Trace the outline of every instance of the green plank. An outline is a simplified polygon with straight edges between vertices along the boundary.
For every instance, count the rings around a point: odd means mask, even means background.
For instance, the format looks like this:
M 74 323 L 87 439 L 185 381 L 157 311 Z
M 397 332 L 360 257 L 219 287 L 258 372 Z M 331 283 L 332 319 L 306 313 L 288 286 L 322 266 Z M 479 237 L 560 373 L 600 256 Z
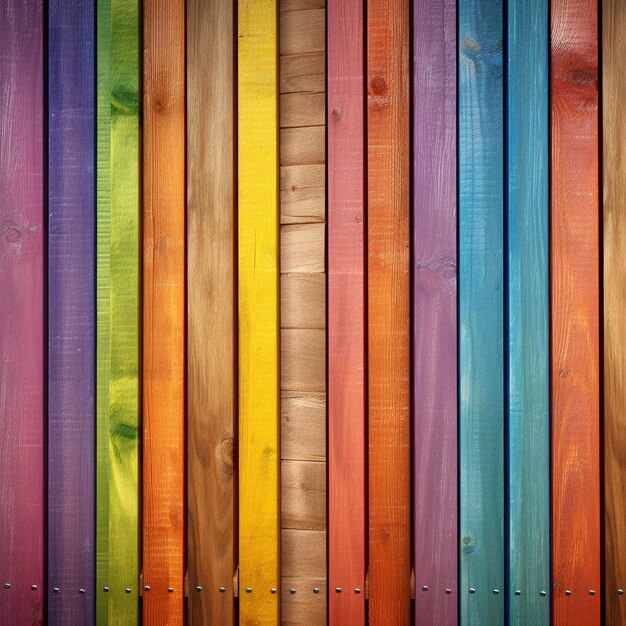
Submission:
M 140 16 L 138 0 L 98 0 L 98 83 L 97 276 L 97 408 L 98 412 L 97 507 L 97 624 L 136 624 L 138 619 L 139 575 L 139 436 L 139 249 L 139 178 L 140 174 L 139 111 L 139 52 Z

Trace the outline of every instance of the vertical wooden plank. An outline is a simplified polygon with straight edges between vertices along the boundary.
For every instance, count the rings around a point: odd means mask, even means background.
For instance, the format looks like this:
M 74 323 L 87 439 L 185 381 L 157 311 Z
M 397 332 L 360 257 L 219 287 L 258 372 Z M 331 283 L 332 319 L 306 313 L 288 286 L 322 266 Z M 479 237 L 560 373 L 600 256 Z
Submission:
M 460 617 L 463 622 L 474 624 L 504 623 L 504 561 L 503 542 L 504 520 L 504 490 L 503 307 L 503 157 L 502 0 L 461 0 L 459 4 L 459 183 L 459 268 L 460 502 Z
M 410 173 L 409 148 L 409 1 L 373 0 L 367 6 L 367 64 L 368 86 L 367 138 L 368 178 L 368 285 L 369 489 L 369 618 L 371 624 L 410 624 L 411 593 L 410 570 L 410 339 L 409 177 Z
M 365 337 L 365 196 L 364 20 L 363 0 L 342 0 L 328 5 L 328 95 L 327 108 L 328 130 L 328 423 L 328 501 L 329 621 L 331 625 L 365 624 L 366 532 L 366 494 Z M 337 594 L 336 587 L 346 591 Z
M 96 404 L 97 410 L 96 527 L 97 580 L 96 601 L 98 623 L 136 623 L 138 616 L 139 550 L 139 490 L 138 486 L 139 456 L 139 215 L 139 6 L 137 0 L 98 0 L 97 17 L 97 276 Z
M 277 32 L 278 8 L 276 0 L 238 0 L 238 167 L 239 353 L 239 552 L 240 624 L 278 624 L 280 614 L 279 513 L 279 358 L 278 274 L 279 270 L 278 157 L 278 50 Z
M 183 625 L 185 501 L 185 156 L 185 0 L 146 0 L 143 7 L 144 26 L 143 83 L 144 118 L 143 133 L 143 419 L 143 615 L 143 624 Z
M 44 132 L 43 17 L 41 0 L 28 2 L 6 1 L 0 4 L 0 232 L 0 282 L 3 292 L 0 301 L 0 414 L 2 418 L 3 435 L 0 439 L 0 480 L 1 490 L 0 524 L 0 614 L 7 624 L 42 624 L 45 592 L 44 555 L 44 348 Z
M 413 125 L 413 178 L 414 182 L 413 221 L 414 264 L 413 287 L 413 401 L 415 414 L 414 425 L 414 519 L 415 617 L 424 623 L 445 625 L 457 622 L 458 604 L 457 561 L 458 530 L 457 455 L 457 381 L 455 375 L 457 361 L 456 204 L 456 3 L 451 0 L 429 0 L 415 3 L 413 17 L 414 48 Z
M 625 388 L 623 374 L 626 363 L 624 325 L 626 271 L 623 261 L 626 244 L 625 220 L 623 198 L 626 191 L 626 164 L 624 160 L 623 147 L 626 136 L 626 112 L 622 101 L 626 86 L 624 59 L 626 55 L 626 3 L 621 0 L 603 0 L 602 11 L 603 170 L 604 204 L 603 252 L 604 266 L 604 434 L 605 503 L 604 531 L 605 541 L 604 561 L 605 573 L 605 617 L 607 626 L 618 626 L 626 621 L 625 597 L 617 592 L 626 588 L 626 443 L 624 436 L 626 421 Z
M 549 348 L 548 224 L 549 220 L 548 154 L 548 56 L 549 52 L 548 5 L 541 0 L 516 0 L 508 3 L 507 22 L 507 164 L 506 179 L 507 209 L 507 316 L 508 360 L 505 371 L 508 454 L 508 596 L 508 619 L 510 624 L 549 624 L 550 549 Z
M 188 360 L 188 536 L 189 624 L 232 624 L 234 615 L 233 578 L 236 565 L 234 540 L 236 475 L 234 471 L 236 387 L 235 374 L 235 256 L 234 87 L 234 8 L 232 0 L 211 1 L 191 0 L 187 6 L 187 116 Z M 226 593 L 220 593 L 220 587 L 226 588 Z
M 598 17 L 596 0 L 555 0 L 552 5 L 551 22 L 552 207 L 551 220 L 552 394 L 552 462 L 553 620 L 556 625 L 589 626 L 600 623 L 600 482 L 599 401 L 599 299 L 598 44 Z
M 61 625 L 78 623 L 88 625 L 94 621 L 95 547 L 94 527 L 95 357 L 95 251 L 94 246 L 95 224 L 95 114 L 94 71 L 95 3 L 78 0 L 62 0 L 49 5 L 48 18 L 48 411 L 48 623 Z

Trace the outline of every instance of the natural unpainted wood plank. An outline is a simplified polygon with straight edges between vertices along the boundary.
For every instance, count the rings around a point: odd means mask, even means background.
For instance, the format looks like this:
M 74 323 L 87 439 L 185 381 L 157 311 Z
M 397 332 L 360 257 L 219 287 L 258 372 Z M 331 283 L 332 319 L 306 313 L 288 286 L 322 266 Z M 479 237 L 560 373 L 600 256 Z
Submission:
M 325 269 L 325 224 L 297 224 L 281 226 L 281 273 L 322 273 Z
M 548 4 L 541 0 L 514 0 L 508 4 L 507 46 L 507 106 L 506 127 L 507 145 L 506 172 L 508 261 L 507 265 L 508 325 L 507 400 L 505 408 L 508 432 L 508 536 L 509 554 L 508 623 L 512 625 L 547 624 L 550 619 L 549 595 L 540 595 L 539 591 L 548 591 L 550 586 L 550 433 L 549 410 L 549 274 L 548 238 L 549 211 L 548 158 L 549 82 L 548 59 L 549 43 Z
M 44 16 L 41 0 L 32 0 L 28 2 L 6 1 L 0 4 L 0 222 L 0 283 L 2 290 L 0 301 L 0 412 L 3 433 L 0 442 L 0 585 L 11 584 L 11 589 L 0 588 L 0 617 L 5 624 L 43 624 L 46 593 L 44 563 L 45 494 L 44 449 L 45 433 L 44 306 L 45 194 L 44 161 Z
M 281 542 L 282 580 L 287 580 L 301 578 L 307 579 L 312 578 L 324 580 L 326 573 L 326 531 L 317 531 L 293 529 L 281 529 Z
M 321 93 L 325 91 L 325 53 L 318 53 L 284 56 L 280 57 L 280 93 L 284 94 L 298 92 Z
M 325 222 L 325 167 L 322 163 L 317 165 L 298 165 L 284 166 L 280 168 L 281 218 L 281 224 Z
M 97 396 L 96 571 L 96 620 L 103 624 L 118 621 L 137 623 L 139 612 L 139 423 L 140 403 L 139 380 L 140 347 L 139 334 L 140 294 L 140 131 L 140 9 L 137 0 L 99 0 L 97 18 L 97 251 L 96 283 L 97 293 L 96 392 Z
M 281 464 L 281 525 L 282 529 L 324 530 L 326 526 L 326 466 L 324 462 L 295 460 L 283 460 Z
M 324 125 L 325 119 L 325 93 L 312 93 L 302 92 L 298 93 L 281 94 L 280 99 L 280 128 Z
M 325 390 L 325 331 L 321 329 L 283 329 L 281 331 L 281 390 L 291 391 L 321 392 Z
M 322 393 L 283 391 L 281 395 L 281 459 L 286 460 L 299 460 L 324 461 L 326 457 L 326 395 Z
M 188 405 L 188 540 L 189 624 L 233 624 L 234 610 L 232 583 L 235 570 L 235 515 L 236 381 L 235 238 L 234 33 L 235 7 L 232 0 L 205 1 L 190 0 L 187 5 L 187 235 Z
M 323 52 L 325 48 L 325 25 L 326 11 L 322 8 L 306 10 L 282 11 L 280 17 L 280 55 L 288 55 Z
M 94 614 L 95 540 L 94 532 L 95 426 L 95 155 L 94 135 L 95 113 L 94 49 L 95 45 L 95 3 L 64 0 L 50 5 L 48 13 L 48 294 L 48 599 L 47 621 L 51 626 L 92 623 Z
M 321 9 L 325 8 L 326 0 L 281 0 L 280 5 L 280 11 L 287 11 L 309 9 Z
M 413 173 L 414 188 L 413 201 L 413 329 L 414 479 L 413 488 L 415 596 L 415 621 L 442 626 L 457 623 L 458 615 L 457 377 L 457 279 L 456 220 L 457 216 L 456 61 L 456 2 L 452 0 L 428 0 L 415 4 L 413 17 L 414 53 L 413 74 Z
M 372 626 L 392 624 L 409 625 L 411 618 L 410 412 L 410 240 L 409 75 L 409 0 L 372 0 L 367 5 L 367 158 L 368 360 L 369 418 L 368 422 L 369 544 L 369 622 Z
M 278 624 L 280 617 L 279 471 L 280 459 L 279 423 L 279 283 L 278 110 L 278 8 L 276 0 L 238 0 L 238 156 L 239 356 L 239 573 L 240 589 L 252 588 L 252 593 L 239 594 L 240 621 L 241 625 Z M 273 587 L 279 593 L 269 593 Z
M 329 5 L 328 12 L 328 345 L 328 514 L 329 540 L 328 550 L 329 586 L 329 625 L 365 624 L 366 530 L 366 365 L 365 358 L 366 260 L 365 227 L 366 221 L 365 192 L 366 169 L 364 149 L 365 136 L 364 5 L 362 1 L 340 0 Z M 347 592 L 335 593 L 337 586 Z M 353 591 L 357 588 L 363 590 L 359 595 Z
M 551 332 L 552 550 L 552 621 L 557 626 L 594 626 L 600 623 L 601 585 L 600 486 L 600 451 L 599 272 L 598 17 L 596 0 L 554 0 L 551 10 L 551 260 Z
M 324 579 L 306 578 L 289 578 L 282 581 L 283 595 L 284 599 L 282 609 L 281 622 L 282 626 L 300 626 L 305 623 L 309 626 L 326 626 L 326 613 L 327 591 Z
M 604 296 L 604 447 L 605 512 L 604 523 L 605 613 L 607 626 L 618 626 L 626 622 L 626 605 L 623 597 L 616 590 L 626 588 L 626 382 L 623 375 L 626 370 L 626 318 L 626 268 L 623 261 L 626 253 L 626 208 L 623 201 L 626 194 L 626 162 L 624 152 L 626 141 L 626 112 L 623 101 L 626 88 L 626 37 L 626 3 L 621 0 L 604 0 L 602 7 L 603 170 L 604 204 L 603 226 Z
M 504 593 L 494 594 L 493 589 L 504 590 L 504 351 L 503 244 L 504 240 L 503 153 L 503 16 L 501 0 L 460 0 L 458 7 L 458 104 L 459 276 L 458 280 L 459 318 L 459 456 L 460 618 L 463 623 L 504 624 Z
M 144 26 L 143 83 L 144 114 L 143 119 L 143 404 L 143 585 L 151 587 L 143 593 L 143 623 L 147 626 L 158 624 L 178 625 L 183 623 L 185 522 L 185 285 L 185 0 L 145 0 L 143 7 Z
M 281 165 L 302 165 L 323 164 L 325 160 L 325 127 L 321 126 L 313 127 L 289 128 L 280 130 L 280 149 Z
M 326 284 L 325 275 L 320 273 L 281 274 L 281 328 L 321 329 L 325 328 L 325 288 Z

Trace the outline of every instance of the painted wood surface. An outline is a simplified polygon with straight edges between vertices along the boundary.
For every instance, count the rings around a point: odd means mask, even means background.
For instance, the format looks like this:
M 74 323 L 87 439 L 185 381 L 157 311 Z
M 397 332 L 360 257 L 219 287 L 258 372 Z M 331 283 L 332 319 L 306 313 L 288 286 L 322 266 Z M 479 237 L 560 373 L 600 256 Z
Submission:
M 95 3 L 76 0 L 63 0 L 49 4 L 48 12 L 48 378 L 48 624 L 93 624 L 95 603 L 94 514 L 95 450 L 95 103 Z
M 238 0 L 238 199 L 239 341 L 239 556 L 239 607 L 241 625 L 278 624 L 280 614 L 279 477 L 280 460 L 279 439 L 279 240 L 278 177 L 278 8 L 276 0 Z
M 618 626 L 626 621 L 626 605 L 618 590 L 626 588 L 626 518 L 625 479 L 626 475 L 625 400 L 626 388 L 622 377 L 626 365 L 624 324 L 626 273 L 623 263 L 626 240 L 625 219 L 623 199 L 626 188 L 626 164 L 623 153 L 626 128 L 626 115 L 623 98 L 626 82 L 624 60 L 626 56 L 626 3 L 620 0 L 605 0 L 602 5 L 602 68 L 603 148 L 604 226 L 603 230 L 604 298 L 604 447 L 605 496 L 604 529 L 605 623 L 609 626 Z
M 328 542 L 329 578 L 329 624 L 365 624 L 366 530 L 366 469 L 365 306 L 365 197 L 364 6 L 362 0 L 329 3 L 327 20 L 328 28 L 328 258 L 328 494 L 329 537 Z
M 137 0 L 97 0 L 97 243 L 96 286 L 97 308 L 96 358 L 97 455 L 96 476 L 96 617 L 99 624 L 136 624 L 138 617 L 139 551 L 139 314 L 140 307 L 139 258 L 139 8 Z
M 0 414 L 2 418 L 3 435 L 0 439 L 0 585 L 0 615 L 7 624 L 42 624 L 45 593 L 44 556 L 44 431 L 44 253 L 44 92 L 43 35 L 44 19 L 41 1 L 26 2 L 4 2 L 0 4 L 0 168 L 0 282 L 3 292 L 0 301 Z
M 314 404 L 325 410 L 326 375 L 325 294 L 325 153 L 309 154 L 299 151 L 302 135 L 291 131 L 309 131 L 324 134 L 325 118 L 325 85 L 317 77 L 325 72 L 325 0 L 290 2 L 284 0 L 280 3 L 279 26 L 279 142 L 284 148 L 280 155 L 280 204 L 281 402 L 295 406 L 291 401 L 294 394 L 301 394 L 298 408 Z M 305 542 L 318 547 L 320 553 L 306 556 L 324 565 L 316 578 L 307 576 L 309 565 L 300 551 L 281 550 L 281 589 L 286 590 L 281 599 L 281 622 L 284 626 L 304 623 L 322 626 L 327 622 L 326 570 L 326 450 L 317 446 L 326 439 L 326 420 L 312 422 L 309 428 L 302 430 L 300 420 L 283 420 L 281 424 L 281 490 L 280 494 L 281 532 L 300 531 Z M 291 84 L 283 78 L 286 64 L 292 65 L 300 61 L 299 84 Z M 298 449 L 284 444 L 288 441 L 298 442 Z M 295 155 L 290 161 L 285 154 Z
M 146 626 L 159 624 L 182 625 L 184 621 L 185 507 L 185 194 L 185 0 L 146 0 L 143 5 L 143 392 L 143 514 L 142 525 L 143 579 L 143 622 Z
M 598 55 L 598 26 L 597 3 L 590 0 L 567 1 L 557 0 L 551 7 L 551 135 L 552 139 L 551 210 L 552 408 L 552 530 L 553 622 L 558 626 L 594 625 L 600 623 L 600 547 L 599 336 L 599 288 Z
M 501 0 L 461 0 L 458 7 L 459 31 L 459 127 L 458 142 L 459 164 L 459 388 L 460 540 L 460 620 L 468 624 L 504 624 L 504 496 L 503 301 L 503 97 L 502 64 L 503 43 L 502 4 Z
M 550 514 L 549 329 L 548 227 L 549 217 L 548 154 L 548 64 L 549 48 L 548 5 L 541 0 L 517 1 L 508 3 L 507 22 L 507 112 L 506 119 L 507 157 L 506 161 L 507 231 L 505 236 L 507 249 L 507 326 L 508 359 L 505 364 L 508 459 L 508 580 L 508 624 L 548 624 L 550 615 Z
M 234 67 L 234 20 L 236 8 L 231 0 L 206 3 L 202 0 L 191 0 L 187 5 L 187 186 L 188 366 L 188 432 L 187 439 L 189 620 L 189 624 L 233 624 L 234 614 L 233 576 L 235 572 L 236 489 L 236 378 L 235 222 Z
M 413 15 L 414 48 L 413 77 L 413 245 L 413 337 L 414 473 L 413 492 L 415 592 L 415 616 L 418 623 L 447 625 L 457 621 L 458 610 L 457 553 L 458 537 L 457 444 L 457 380 L 455 374 L 457 363 L 457 252 L 456 248 L 457 190 L 456 155 L 456 3 L 451 0 L 430 0 L 415 4 Z
M 367 6 L 367 67 L 368 83 L 367 138 L 368 179 L 367 186 L 368 214 L 368 354 L 369 422 L 368 426 L 369 540 L 369 620 L 372 625 L 409 624 L 411 611 L 410 500 L 410 210 L 409 183 L 410 169 L 409 146 L 410 127 L 409 72 L 409 1 L 373 0 Z

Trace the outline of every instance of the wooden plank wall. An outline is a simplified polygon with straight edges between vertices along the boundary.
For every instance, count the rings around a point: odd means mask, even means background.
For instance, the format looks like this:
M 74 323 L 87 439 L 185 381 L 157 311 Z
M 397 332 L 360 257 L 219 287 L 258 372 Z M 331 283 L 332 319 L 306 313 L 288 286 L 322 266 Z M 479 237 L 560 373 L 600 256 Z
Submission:
M 458 5 L 459 33 L 459 135 L 459 330 L 460 542 L 460 618 L 463 623 L 488 624 L 504 624 L 504 513 L 503 282 L 503 76 L 503 27 L 502 2 L 498 0 L 460 0 Z
M 326 512 L 325 289 L 325 0 L 280 0 L 280 130 L 281 344 L 281 446 L 282 624 L 326 624 Z
M 236 565 L 236 513 L 235 508 L 237 477 L 234 464 L 236 451 L 236 277 L 235 240 L 236 236 L 234 102 L 235 5 L 232 0 L 189 0 L 187 7 L 187 162 L 188 388 L 188 532 L 189 624 L 234 624 L 233 578 Z
M 98 0 L 97 15 L 97 263 L 96 272 L 97 294 L 96 368 L 97 420 L 96 505 L 96 603 L 98 623 L 106 624 L 115 620 L 136 623 L 139 609 L 139 316 L 140 309 L 139 256 L 140 187 L 139 94 L 139 55 L 140 11 L 138 0 Z
M 411 620 L 411 590 L 410 401 L 411 397 L 410 362 L 410 124 L 409 75 L 410 9 L 408 0 L 370 0 L 367 7 L 367 103 L 368 299 L 368 370 L 369 414 L 368 430 L 369 542 L 369 623 L 374 626 L 391 624 L 408 625 Z
M 550 515 L 549 326 L 548 233 L 549 211 L 548 161 L 549 73 L 548 4 L 542 0 L 516 0 L 508 3 L 507 19 L 507 113 L 506 117 L 507 153 L 506 189 L 507 203 L 507 314 L 508 361 L 505 365 L 508 456 L 508 488 L 509 506 L 506 550 L 509 556 L 508 623 L 521 625 L 548 623 L 550 613 Z
M 365 94 L 364 3 L 360 0 L 343 0 L 329 3 L 327 19 L 328 31 L 328 90 L 327 109 L 328 131 L 328 363 L 328 551 L 329 623 L 333 626 L 365 623 L 366 535 L 367 510 L 366 501 L 366 363 L 365 359 L 366 279 L 365 238 L 366 219 L 365 192 Z
M 279 258 L 278 123 L 278 0 L 238 0 L 238 153 L 239 385 L 239 556 L 239 609 L 241 625 L 278 624 L 280 615 L 280 544 L 279 473 L 280 469 L 279 340 Z
M 600 623 L 600 559 L 600 456 L 599 269 L 598 17 L 596 0 L 554 0 L 551 14 L 551 114 L 552 118 L 551 225 L 552 405 L 552 525 L 553 623 L 557 626 L 593 626 Z
M 456 2 L 452 0 L 429 0 L 415 4 L 413 15 L 413 183 L 413 338 L 414 476 L 413 493 L 415 593 L 415 621 L 441 626 L 456 623 L 458 611 L 458 590 L 457 390 L 456 368 L 457 364 L 457 254 L 456 246 L 457 195 L 456 78 Z
M 0 275 L 0 405 L 3 433 L 0 439 L 0 573 L 0 615 L 6 624 L 42 624 L 45 598 L 44 545 L 44 438 L 45 428 L 44 405 L 44 223 L 44 78 L 43 31 L 44 19 L 41 0 L 27 2 L 1 2 L 0 7 L 0 144 Z
M 626 588 L 626 440 L 626 382 L 623 375 L 626 370 L 625 300 L 626 286 L 626 268 L 623 261 L 626 248 L 626 214 L 623 199 L 626 192 L 626 162 L 624 152 L 626 141 L 626 111 L 624 107 L 624 94 L 626 90 L 626 77 L 624 60 L 626 56 L 626 3 L 621 0 L 605 0 L 602 4 L 602 68 L 603 148 L 604 226 L 603 230 L 604 300 L 604 436 L 605 503 L 604 532 L 605 618 L 607 626 L 618 626 L 626 622 L 626 605 L 623 593 Z
M 94 558 L 95 400 L 95 125 L 95 2 L 65 0 L 49 5 L 48 20 L 48 410 L 48 624 L 89 624 L 93 621 L 95 570 Z
M 183 606 L 184 592 L 185 464 L 185 217 L 185 0 L 145 0 L 143 7 L 144 28 L 143 83 L 143 360 L 143 534 L 143 621 L 146 625 L 159 623 L 175 626 L 184 623 Z

